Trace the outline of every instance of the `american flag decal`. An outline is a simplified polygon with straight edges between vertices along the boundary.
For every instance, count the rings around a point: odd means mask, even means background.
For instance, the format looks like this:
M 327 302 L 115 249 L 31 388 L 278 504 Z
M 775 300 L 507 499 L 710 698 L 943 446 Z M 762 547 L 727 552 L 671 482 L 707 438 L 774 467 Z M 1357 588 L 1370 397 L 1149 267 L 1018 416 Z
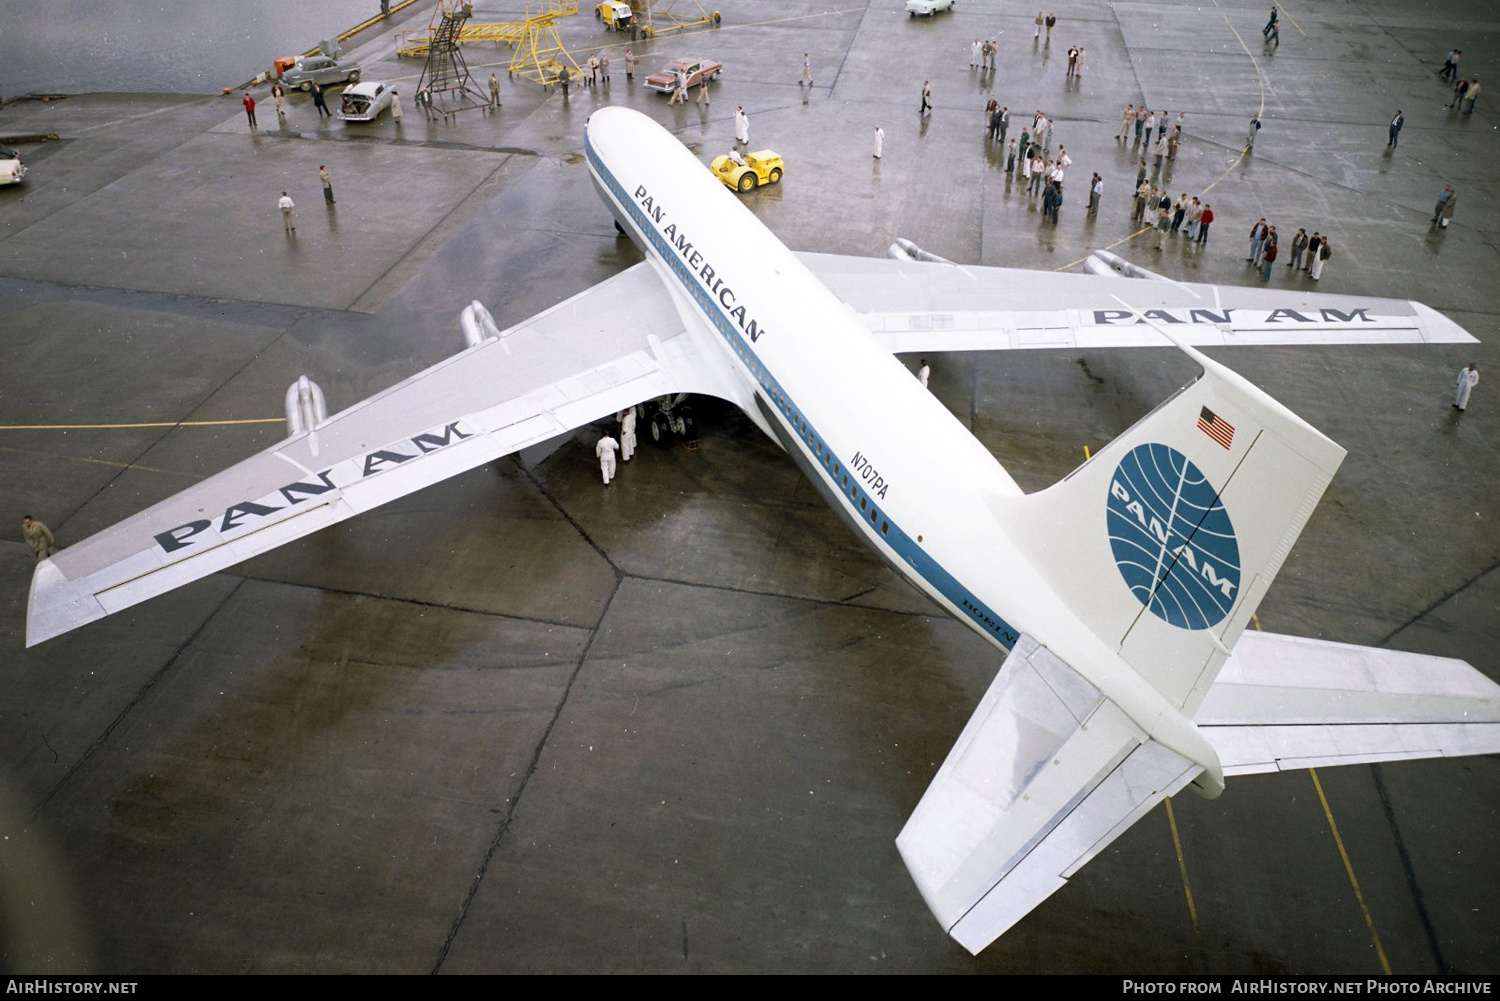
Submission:
M 1230 424 L 1206 407 L 1202 407 L 1196 426 L 1226 449 L 1231 447 L 1235 430 L 1234 426 Z

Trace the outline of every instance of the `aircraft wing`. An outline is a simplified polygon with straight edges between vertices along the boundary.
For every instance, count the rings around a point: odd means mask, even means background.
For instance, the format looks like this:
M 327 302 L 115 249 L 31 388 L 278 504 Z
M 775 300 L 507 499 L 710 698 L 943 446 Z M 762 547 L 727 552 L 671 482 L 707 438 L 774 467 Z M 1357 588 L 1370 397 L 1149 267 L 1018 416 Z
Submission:
M 1177 792 L 1200 772 L 1202 767 L 1154 741 L 1083 678 L 1030 636 L 1022 636 L 896 841 L 899 849 L 926 902 L 951 937 L 976 954 L 1059 888 L 1074 873 L 1164 798 Z
M 1116 296 L 1197 346 L 1320 344 L 1476 343 L 1463 328 L 1425 305 L 1407 300 L 1322 293 L 1278 286 L 1246 287 L 1140 280 L 1108 275 L 1061 273 L 928 262 L 803 253 L 798 256 L 833 292 L 864 317 L 873 335 L 892 353 L 994 350 L 1164 346 L 1167 341 L 1123 307 Z
M 1243 633 L 1194 718 L 1219 755 L 1226 775 L 1430 757 L 1500 753 L 1500 686 L 1461 660 L 1249 631 Z
M 112 527 L 60 551 L 37 567 L 30 592 L 27 643 L 32 645 L 481 464 L 581 426 L 647 399 L 681 392 L 720 393 L 719 375 L 700 355 L 655 273 L 643 263 L 460 353 Z

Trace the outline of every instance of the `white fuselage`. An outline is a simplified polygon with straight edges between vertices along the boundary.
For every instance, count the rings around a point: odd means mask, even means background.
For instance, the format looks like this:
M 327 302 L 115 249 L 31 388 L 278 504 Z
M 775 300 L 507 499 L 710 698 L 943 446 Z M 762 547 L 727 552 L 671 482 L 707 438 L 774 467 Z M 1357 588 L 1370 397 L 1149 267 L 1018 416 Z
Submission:
M 1127 713 L 1144 731 L 1205 768 L 1209 796 L 1223 789 L 1216 755 L 1195 725 L 1087 626 L 1007 533 L 994 505 L 1022 497 L 1019 488 L 988 451 L 905 367 L 876 343 L 859 317 L 820 281 L 667 131 L 636 111 L 608 107 L 592 114 L 585 130 L 586 156 L 593 180 L 612 212 L 655 266 L 704 356 L 722 360 L 728 396 L 789 451 L 831 505 L 897 572 L 991 642 L 1008 651 L 1024 632 L 1037 638 Z
M 586 128 L 586 153 L 593 178 L 610 209 L 657 267 L 705 354 L 722 358 L 743 393 L 735 401 L 792 454 L 828 500 L 899 573 L 1000 647 L 1008 650 L 1046 604 L 1043 584 L 1016 555 L 984 501 L 984 495 L 1019 496 L 1021 491 L 994 458 L 902 364 L 876 344 L 859 316 L 829 290 L 671 135 L 637 113 L 611 108 L 593 113 Z

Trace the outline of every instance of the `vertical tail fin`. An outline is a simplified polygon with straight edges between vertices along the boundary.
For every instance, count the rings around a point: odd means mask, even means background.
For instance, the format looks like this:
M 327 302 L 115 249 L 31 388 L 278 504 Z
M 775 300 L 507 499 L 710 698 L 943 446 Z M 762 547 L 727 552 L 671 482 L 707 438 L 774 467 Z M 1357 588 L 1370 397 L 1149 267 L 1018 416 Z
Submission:
M 1238 374 L 1192 349 L 1183 348 L 1205 368 L 1201 377 L 1172 396 L 1062 481 L 1025 498 L 992 498 L 991 506 L 1080 619 L 1172 702 L 1192 714 L 1272 581 L 1345 455 L 1343 449 Z

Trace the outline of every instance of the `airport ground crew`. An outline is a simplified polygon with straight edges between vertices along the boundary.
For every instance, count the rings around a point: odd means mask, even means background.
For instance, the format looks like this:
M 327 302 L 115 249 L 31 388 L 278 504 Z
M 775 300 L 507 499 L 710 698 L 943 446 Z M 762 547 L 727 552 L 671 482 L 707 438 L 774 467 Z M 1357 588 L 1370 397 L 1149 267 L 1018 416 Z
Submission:
M 918 380 L 923 388 L 927 388 L 930 377 L 930 368 L 925 358 L 920 359 L 920 366 L 917 375 Z
M 878 123 L 874 129 L 874 138 L 873 157 L 878 160 L 882 158 L 883 148 L 883 144 L 885 135 L 881 127 Z
M 45 524 L 35 520 L 29 514 L 24 516 L 22 530 L 24 539 L 34 555 L 36 561 L 39 562 L 54 552 L 56 547 L 55 537 Z M 1467 389 L 1463 394 L 1464 400 L 1467 401 Z M 1477 371 L 1474 379 L 1477 381 Z
M 749 126 L 748 117 L 743 110 L 743 106 L 738 106 L 735 115 L 734 127 L 736 142 L 738 144 L 742 144 L 748 147 L 749 131 Z
M 1457 389 L 1453 404 L 1454 408 L 1460 411 L 1465 411 L 1472 388 L 1479 382 L 1479 375 L 1476 365 L 1472 362 L 1458 372 Z M 43 525 L 41 530 L 46 531 Z
M 616 470 L 616 459 L 615 454 L 619 447 L 618 442 L 606 433 L 597 443 L 595 451 L 599 461 L 604 484 L 608 486 Z
M 624 462 L 630 460 L 637 445 L 636 426 L 637 419 L 635 407 L 630 407 L 620 413 L 619 417 L 621 424 L 621 456 Z

